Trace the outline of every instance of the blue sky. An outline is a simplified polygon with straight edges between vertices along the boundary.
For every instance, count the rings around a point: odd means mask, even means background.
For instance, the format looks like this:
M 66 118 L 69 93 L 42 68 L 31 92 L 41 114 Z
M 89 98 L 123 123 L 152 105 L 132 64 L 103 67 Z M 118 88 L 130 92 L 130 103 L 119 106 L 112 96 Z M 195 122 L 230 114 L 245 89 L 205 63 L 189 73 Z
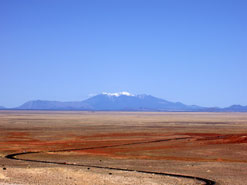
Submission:
M 12 107 L 22 104 L 26 101 L 36 99 L 69 101 L 86 99 L 89 94 L 95 94 L 103 92 L 111 92 L 128 91 L 134 94 L 149 94 L 172 101 L 180 101 L 187 104 L 195 104 L 205 106 L 228 106 L 232 104 L 238 104 L 247 105 L 247 14 L 247 0 L 122 0 L 4 0 L 0 0 L 0 7 L 0 105 Z

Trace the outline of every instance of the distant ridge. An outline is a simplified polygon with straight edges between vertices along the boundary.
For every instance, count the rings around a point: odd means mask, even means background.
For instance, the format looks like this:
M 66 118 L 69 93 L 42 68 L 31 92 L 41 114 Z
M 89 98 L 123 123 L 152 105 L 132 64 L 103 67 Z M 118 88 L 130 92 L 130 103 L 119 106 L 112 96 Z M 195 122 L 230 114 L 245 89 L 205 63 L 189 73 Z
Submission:
M 233 112 L 247 112 L 247 106 L 237 105 L 233 105 L 231 106 L 223 109 L 226 111 Z
M 146 111 L 181 112 L 185 112 L 183 111 L 190 112 L 247 112 L 247 106 L 235 105 L 230 106 L 225 108 L 211 107 L 203 107 L 195 105 L 188 105 L 178 102 L 172 102 L 149 95 L 144 94 L 140 95 L 134 95 L 130 93 L 126 92 L 112 93 L 104 93 L 99 94 L 82 101 L 67 102 L 39 100 L 29 101 L 20 106 L 12 109 L 17 110 L 76 110 L 99 111 Z M 0 108 L 1 109 L 5 109 L 4 107 Z
M 0 105 L 0 110 L 2 110 L 7 109 L 5 107 L 1 106 Z
M 84 106 L 82 102 L 69 102 L 51 101 L 39 100 L 35 100 L 33 101 L 29 101 L 20 106 L 14 109 L 31 110 L 68 110 L 81 109 L 83 107 L 87 107 L 85 106 Z

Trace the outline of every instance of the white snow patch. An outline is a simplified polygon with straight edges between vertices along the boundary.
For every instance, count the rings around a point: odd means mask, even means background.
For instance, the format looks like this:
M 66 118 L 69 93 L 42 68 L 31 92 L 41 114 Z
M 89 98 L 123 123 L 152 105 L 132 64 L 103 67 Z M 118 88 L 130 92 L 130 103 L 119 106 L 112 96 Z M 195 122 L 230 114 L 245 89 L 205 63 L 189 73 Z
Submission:
M 114 93 L 109 93 L 103 92 L 102 94 L 110 96 L 114 96 L 118 97 L 122 95 L 129 96 L 134 96 L 134 95 L 128 92 L 124 92 L 126 91 L 122 92 Z

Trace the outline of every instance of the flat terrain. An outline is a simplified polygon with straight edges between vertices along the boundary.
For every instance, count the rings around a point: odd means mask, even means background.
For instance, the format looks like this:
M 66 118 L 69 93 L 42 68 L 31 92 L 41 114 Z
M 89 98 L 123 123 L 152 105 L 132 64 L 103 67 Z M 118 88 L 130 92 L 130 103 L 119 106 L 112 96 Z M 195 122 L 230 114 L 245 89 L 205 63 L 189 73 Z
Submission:
M 216 184 L 246 185 L 247 177 L 247 113 L 166 113 L 148 112 L 144 113 L 130 112 L 90 112 L 24 111 L 0 111 L 0 184 L 68 184 L 103 185 L 139 184 L 143 185 L 176 184 L 208 184 L 216 182 Z

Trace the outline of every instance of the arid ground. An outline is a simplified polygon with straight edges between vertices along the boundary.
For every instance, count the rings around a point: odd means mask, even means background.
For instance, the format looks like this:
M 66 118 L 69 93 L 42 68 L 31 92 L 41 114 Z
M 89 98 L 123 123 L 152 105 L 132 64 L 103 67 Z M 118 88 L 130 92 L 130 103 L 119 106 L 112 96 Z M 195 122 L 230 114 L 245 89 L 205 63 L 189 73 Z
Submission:
M 245 185 L 247 181 L 247 113 L 191 113 L 125 112 L 84 112 L 32 111 L 0 111 L 0 184 L 54 184 L 117 185 L 138 184 L 142 185 L 177 184 L 200 184 Z

